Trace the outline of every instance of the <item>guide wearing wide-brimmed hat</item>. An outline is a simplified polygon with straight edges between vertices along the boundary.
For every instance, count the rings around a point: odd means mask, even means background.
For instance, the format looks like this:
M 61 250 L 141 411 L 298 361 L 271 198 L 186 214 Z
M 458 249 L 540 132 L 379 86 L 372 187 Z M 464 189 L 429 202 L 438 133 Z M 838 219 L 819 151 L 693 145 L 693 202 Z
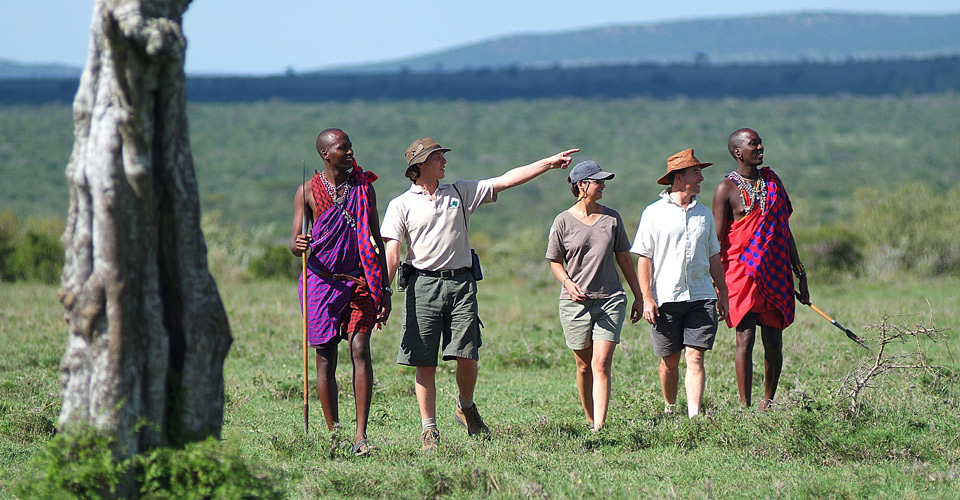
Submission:
M 435 151 L 440 151 L 444 152 L 451 151 L 451 149 L 442 147 L 432 138 L 428 137 L 424 137 L 414 141 L 406 150 L 405 155 L 409 167 L 426 160 L 429 155 Z
M 468 435 L 489 439 L 491 432 L 481 417 L 474 400 L 478 373 L 479 349 L 483 343 L 481 339 L 475 268 L 469 238 L 467 220 L 479 206 L 497 201 L 499 192 L 524 183 L 550 170 L 567 168 L 578 149 L 569 149 L 526 165 L 511 169 L 499 176 L 480 180 L 458 180 L 444 184 L 446 159 L 443 155 L 448 151 L 428 136 L 414 141 L 405 151 L 406 175 L 413 183 L 410 188 L 389 202 L 380 228 L 387 245 L 385 249 L 389 281 L 398 275 L 404 278 L 405 289 L 401 318 L 402 332 L 397 358 L 399 364 L 415 367 L 418 386 L 417 402 L 421 418 L 420 448 L 425 451 L 435 450 L 441 441 L 437 423 L 435 382 L 439 356 L 445 361 L 455 361 L 457 365 L 457 403 L 453 413 L 454 420 L 466 429 Z M 401 266 L 401 242 L 406 244 L 407 256 Z
M 656 181 L 661 185 L 671 185 L 672 181 L 671 174 L 678 171 L 688 168 L 695 167 L 705 168 L 712 165 L 712 163 L 706 162 L 700 162 L 694 155 L 694 149 L 690 148 L 670 156 L 667 160 L 667 172 Z

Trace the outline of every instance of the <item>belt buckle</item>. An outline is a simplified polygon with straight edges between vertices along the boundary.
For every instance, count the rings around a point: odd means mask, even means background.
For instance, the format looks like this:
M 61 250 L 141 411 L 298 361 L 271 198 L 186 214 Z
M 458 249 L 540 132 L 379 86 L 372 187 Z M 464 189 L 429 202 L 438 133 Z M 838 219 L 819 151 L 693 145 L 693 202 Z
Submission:
M 440 277 L 446 279 L 453 278 L 455 275 L 456 270 L 450 269 L 446 270 L 441 270 L 440 273 Z

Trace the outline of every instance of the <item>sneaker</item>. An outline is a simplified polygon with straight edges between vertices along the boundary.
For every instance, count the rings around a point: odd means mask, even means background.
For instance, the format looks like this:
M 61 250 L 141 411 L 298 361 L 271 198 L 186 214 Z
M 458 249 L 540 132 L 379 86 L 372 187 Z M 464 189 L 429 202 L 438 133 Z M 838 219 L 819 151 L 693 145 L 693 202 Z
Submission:
M 665 406 L 663 412 L 664 415 L 670 415 L 675 413 L 677 408 L 677 404 L 673 404 L 665 403 Z
M 454 415 L 456 422 L 467 429 L 469 437 L 480 434 L 483 439 L 490 439 L 491 434 L 489 429 L 484 423 L 477 409 L 475 404 L 469 408 L 464 409 L 457 406 Z
M 440 435 L 439 430 L 435 427 L 431 427 L 423 430 L 421 437 L 422 447 L 422 451 L 434 451 L 438 446 L 440 439 Z

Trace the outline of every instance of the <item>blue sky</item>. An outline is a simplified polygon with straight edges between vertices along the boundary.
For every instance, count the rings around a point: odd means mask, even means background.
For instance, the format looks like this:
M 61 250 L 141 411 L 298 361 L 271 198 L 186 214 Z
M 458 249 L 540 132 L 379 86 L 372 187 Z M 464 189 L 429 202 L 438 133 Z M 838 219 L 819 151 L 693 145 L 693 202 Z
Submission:
M 347 64 L 381 61 L 422 54 L 515 33 L 558 32 L 605 25 L 819 10 L 836 10 L 861 12 L 933 14 L 960 13 L 956 0 L 904 0 L 762 1 L 719 2 L 707 0 L 677 0 L 669 2 L 644 2 L 633 0 L 557 0 L 543 1 L 503 0 L 353 0 L 339 3 L 301 0 L 194 0 L 183 18 L 189 46 L 186 67 L 188 73 L 253 74 L 279 73 L 289 68 L 300 71 Z M 0 10 L 0 58 L 23 63 L 61 63 L 82 67 L 86 60 L 93 0 L 5 0 Z

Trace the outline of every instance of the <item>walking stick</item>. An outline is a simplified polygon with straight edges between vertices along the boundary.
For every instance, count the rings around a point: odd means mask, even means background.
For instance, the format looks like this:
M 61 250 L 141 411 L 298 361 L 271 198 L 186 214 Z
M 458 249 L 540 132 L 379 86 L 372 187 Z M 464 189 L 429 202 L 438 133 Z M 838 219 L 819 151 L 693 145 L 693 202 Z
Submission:
M 810 307 L 822 317 L 830 322 L 839 329 L 845 332 L 846 336 L 865 349 L 869 349 L 869 347 L 856 335 L 850 330 L 839 323 L 825 313 L 815 305 L 809 302 L 808 306 Z M 800 297 L 799 292 L 796 297 Z
M 302 252 L 302 340 L 303 362 L 303 414 L 305 433 L 309 432 L 308 368 L 307 327 L 307 256 L 308 252 Z M 308 234 L 307 201 L 305 187 L 305 164 L 302 159 L 302 181 L 301 188 L 303 196 L 303 204 L 302 223 L 301 234 Z

